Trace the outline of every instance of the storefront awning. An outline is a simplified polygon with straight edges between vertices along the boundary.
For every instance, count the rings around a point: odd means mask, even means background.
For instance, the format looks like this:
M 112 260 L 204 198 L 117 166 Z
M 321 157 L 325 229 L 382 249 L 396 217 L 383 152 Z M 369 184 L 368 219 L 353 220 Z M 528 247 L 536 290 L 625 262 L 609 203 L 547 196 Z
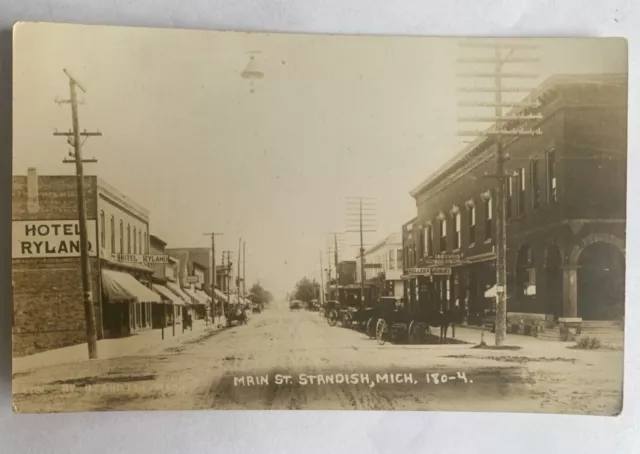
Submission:
M 160 295 L 151 290 L 136 280 L 132 275 L 122 272 L 106 269 L 102 269 L 102 276 L 103 288 L 110 302 L 131 302 L 131 301 L 143 303 L 162 303 Z
M 153 290 L 160 294 L 168 303 L 175 305 L 179 305 L 181 306 L 185 304 L 179 296 L 175 294 L 165 286 L 157 284 L 153 284 Z
M 191 302 L 191 297 L 184 292 L 179 286 L 178 284 L 171 282 L 167 282 L 166 287 L 168 288 L 174 293 L 180 297 L 185 304 L 190 304 Z
M 199 303 L 195 294 L 194 290 L 189 288 L 184 288 L 183 290 L 189 297 L 189 304 L 199 304 Z
M 227 296 L 219 290 L 217 289 L 215 289 L 215 298 L 220 301 L 227 302 Z
M 209 304 L 211 301 L 210 297 L 203 292 L 204 291 L 198 290 L 196 289 L 194 293 L 195 293 L 197 302 L 200 304 L 205 305 Z

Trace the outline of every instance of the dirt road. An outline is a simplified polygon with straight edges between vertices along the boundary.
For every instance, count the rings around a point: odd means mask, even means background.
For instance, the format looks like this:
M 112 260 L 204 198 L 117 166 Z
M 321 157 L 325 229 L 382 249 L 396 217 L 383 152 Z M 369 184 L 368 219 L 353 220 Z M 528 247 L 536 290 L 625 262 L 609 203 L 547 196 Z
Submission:
M 486 411 L 543 412 L 612 414 L 620 411 L 622 351 L 577 351 L 558 346 L 547 355 L 533 355 L 525 350 L 516 352 L 473 349 L 471 345 L 379 345 L 362 333 L 338 327 L 331 327 L 316 313 L 273 308 L 251 318 L 248 324 L 212 333 L 185 345 L 155 354 L 48 367 L 15 377 L 14 399 L 19 411 L 56 411 L 150 409 L 330 409 Z

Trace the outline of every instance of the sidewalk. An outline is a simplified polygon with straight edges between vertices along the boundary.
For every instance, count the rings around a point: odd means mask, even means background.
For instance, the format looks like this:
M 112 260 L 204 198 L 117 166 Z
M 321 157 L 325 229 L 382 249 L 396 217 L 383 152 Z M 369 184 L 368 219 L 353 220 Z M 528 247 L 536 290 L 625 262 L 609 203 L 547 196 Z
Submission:
M 98 355 L 99 359 L 106 359 L 127 356 L 132 356 L 143 353 L 150 354 L 161 351 L 198 338 L 211 331 L 219 330 L 217 319 L 215 323 L 206 325 L 204 320 L 194 320 L 192 330 L 187 329 L 182 333 L 182 325 L 176 325 L 174 337 L 171 326 L 164 328 L 164 341 L 162 338 L 161 329 L 154 329 L 143 331 L 127 337 L 114 339 L 105 339 L 97 341 Z M 48 366 L 88 360 L 88 354 L 87 343 L 47 351 L 13 359 L 13 373 L 17 373 Z
M 573 351 L 567 348 L 576 344 L 574 342 L 567 342 L 542 339 L 536 337 L 514 334 L 507 334 L 503 345 L 507 346 L 520 347 L 528 353 L 545 354 L 552 352 L 562 355 L 569 355 Z M 480 344 L 483 330 L 478 327 L 473 327 L 455 326 L 455 339 L 457 339 L 475 345 Z M 484 330 L 484 342 L 490 346 L 495 344 L 495 334 L 488 330 Z M 451 337 L 451 329 L 447 334 Z

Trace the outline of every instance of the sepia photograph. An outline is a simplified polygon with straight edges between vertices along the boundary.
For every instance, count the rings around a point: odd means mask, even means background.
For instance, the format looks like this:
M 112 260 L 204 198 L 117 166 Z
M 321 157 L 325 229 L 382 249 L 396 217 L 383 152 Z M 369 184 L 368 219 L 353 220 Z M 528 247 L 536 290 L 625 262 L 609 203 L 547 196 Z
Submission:
M 13 85 L 12 274 L 12 394 L 15 413 L 43 413 L 139 410 L 400 410 L 618 415 L 623 408 L 626 248 L 628 67 L 627 41 L 620 38 L 491 38 L 336 35 L 183 30 L 22 22 L 14 26 Z

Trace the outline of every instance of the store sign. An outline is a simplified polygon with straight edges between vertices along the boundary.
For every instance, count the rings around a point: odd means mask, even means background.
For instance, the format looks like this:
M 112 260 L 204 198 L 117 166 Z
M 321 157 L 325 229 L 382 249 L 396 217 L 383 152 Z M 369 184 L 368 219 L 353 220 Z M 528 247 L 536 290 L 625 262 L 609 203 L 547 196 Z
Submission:
M 194 284 L 199 283 L 199 276 L 195 275 L 196 276 L 186 276 L 186 280 L 185 278 L 186 283 L 190 284 Z
M 16 259 L 29 258 L 47 258 L 80 257 L 80 230 L 78 221 L 59 220 L 61 221 L 51 220 L 53 221 L 12 221 L 12 258 Z M 96 220 L 87 220 L 88 254 L 93 257 L 97 256 L 96 237 Z
M 145 255 L 135 254 L 116 254 L 116 260 L 121 263 L 136 264 L 150 265 L 151 264 L 164 264 L 168 263 L 168 255 L 143 254 Z
M 463 258 L 462 254 L 437 254 L 432 258 L 428 258 L 424 260 L 424 264 L 431 265 L 447 266 L 458 265 L 468 263 L 468 260 Z
M 411 275 L 424 276 L 430 276 L 447 275 L 447 276 L 452 274 L 451 268 L 411 268 L 407 270 Z

